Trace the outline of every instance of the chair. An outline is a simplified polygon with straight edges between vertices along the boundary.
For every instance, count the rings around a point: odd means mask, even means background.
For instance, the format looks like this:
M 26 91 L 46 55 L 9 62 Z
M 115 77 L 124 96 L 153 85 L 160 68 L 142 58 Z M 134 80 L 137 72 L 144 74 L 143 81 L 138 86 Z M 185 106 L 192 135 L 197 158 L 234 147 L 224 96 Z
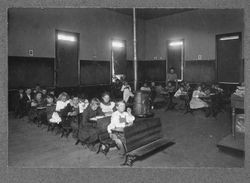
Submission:
M 64 119 L 63 119 L 61 123 L 62 130 L 61 137 L 61 138 L 65 135 L 66 137 L 67 139 L 72 130 L 72 128 L 70 124 L 70 122 L 71 122 L 69 118 L 68 117 Z
M 173 102 L 173 100 L 175 92 L 169 92 L 169 94 L 167 102 L 167 106 L 165 110 L 166 111 L 171 110 L 175 108 L 176 103 Z
M 161 86 L 157 86 L 155 89 L 155 96 L 153 101 L 152 102 L 152 106 L 153 104 L 154 108 L 159 108 L 163 107 L 166 103 L 166 100 L 161 93 L 162 92 L 162 88 Z
M 48 131 L 49 133 L 49 131 L 53 132 L 55 128 L 57 125 L 58 124 L 54 123 L 48 122 L 47 132 Z

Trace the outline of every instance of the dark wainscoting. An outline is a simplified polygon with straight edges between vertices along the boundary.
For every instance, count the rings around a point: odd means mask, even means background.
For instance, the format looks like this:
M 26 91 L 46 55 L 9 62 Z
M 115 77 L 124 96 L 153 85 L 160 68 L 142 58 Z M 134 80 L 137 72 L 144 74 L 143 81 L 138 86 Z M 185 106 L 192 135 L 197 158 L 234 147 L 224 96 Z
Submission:
M 194 83 L 207 82 L 215 82 L 216 80 L 216 64 L 215 60 L 188 60 L 190 61 L 185 61 L 184 66 L 184 80 L 188 82 Z
M 54 80 L 54 58 L 29 57 L 9 56 L 8 59 L 8 80 L 9 88 L 19 88 L 20 86 L 27 87 L 33 87 L 38 83 L 42 86 L 53 86 Z

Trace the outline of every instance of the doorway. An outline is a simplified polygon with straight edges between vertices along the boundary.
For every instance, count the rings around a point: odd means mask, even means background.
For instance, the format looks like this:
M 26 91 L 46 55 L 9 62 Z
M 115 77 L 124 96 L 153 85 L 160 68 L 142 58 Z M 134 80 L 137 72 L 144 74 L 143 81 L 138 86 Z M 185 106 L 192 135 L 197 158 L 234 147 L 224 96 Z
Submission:
M 236 84 L 240 82 L 242 82 L 243 78 L 244 69 L 243 68 L 244 66 L 242 58 L 242 37 L 240 32 L 236 32 L 238 33 L 233 33 L 216 35 L 216 53 L 217 77 L 217 81 L 221 83 Z
M 56 55 L 56 68 L 55 66 L 56 76 L 55 85 L 58 87 L 71 87 L 80 85 L 80 75 L 79 58 L 78 60 L 79 54 L 79 33 L 68 32 L 66 31 L 56 30 L 56 41 L 55 45 Z
M 126 50 L 126 41 L 124 40 L 118 40 L 112 39 L 111 50 L 111 64 L 112 78 L 116 77 L 119 79 L 124 76 L 126 77 L 127 71 L 127 67 Z
M 184 60 L 184 39 L 178 39 L 176 40 L 168 40 L 167 43 L 167 66 L 166 70 L 168 73 L 169 68 L 174 68 L 177 75 L 178 82 L 183 80 L 183 76 Z

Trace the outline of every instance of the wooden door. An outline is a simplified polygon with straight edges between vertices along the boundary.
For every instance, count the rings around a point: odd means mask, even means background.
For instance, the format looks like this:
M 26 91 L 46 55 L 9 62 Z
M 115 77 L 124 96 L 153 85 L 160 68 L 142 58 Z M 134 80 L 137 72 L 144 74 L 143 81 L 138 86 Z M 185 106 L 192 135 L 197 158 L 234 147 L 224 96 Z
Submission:
M 232 33 L 228 34 L 217 35 L 216 38 L 217 67 L 217 78 L 218 82 L 227 83 L 239 83 L 244 78 L 241 78 L 243 70 L 242 50 L 242 46 L 241 33 Z
M 79 74 L 79 62 L 78 58 L 79 42 L 79 33 L 66 32 L 64 31 L 56 30 L 56 86 L 59 87 L 68 87 L 77 86 L 81 83 L 78 82 L 80 81 Z

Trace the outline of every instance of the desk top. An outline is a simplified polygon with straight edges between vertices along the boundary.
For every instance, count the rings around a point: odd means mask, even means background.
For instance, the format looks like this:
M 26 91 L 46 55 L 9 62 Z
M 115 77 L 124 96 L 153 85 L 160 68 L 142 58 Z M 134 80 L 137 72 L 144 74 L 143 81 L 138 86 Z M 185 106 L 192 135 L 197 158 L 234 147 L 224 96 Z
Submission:
M 41 110 L 46 109 L 46 107 L 37 107 L 37 110 Z
M 105 118 L 105 116 L 96 116 L 92 118 L 90 118 L 90 121 L 97 121 L 99 119 Z
M 121 128 L 117 127 L 113 129 L 110 130 L 113 132 L 123 133 L 124 132 L 124 128 L 119 127 Z
M 99 119 L 94 118 L 90 118 L 89 121 L 91 123 L 95 124 L 97 128 L 104 130 L 106 130 L 108 125 L 110 124 L 111 120 L 111 116 L 104 116 L 106 117 L 98 118 Z

